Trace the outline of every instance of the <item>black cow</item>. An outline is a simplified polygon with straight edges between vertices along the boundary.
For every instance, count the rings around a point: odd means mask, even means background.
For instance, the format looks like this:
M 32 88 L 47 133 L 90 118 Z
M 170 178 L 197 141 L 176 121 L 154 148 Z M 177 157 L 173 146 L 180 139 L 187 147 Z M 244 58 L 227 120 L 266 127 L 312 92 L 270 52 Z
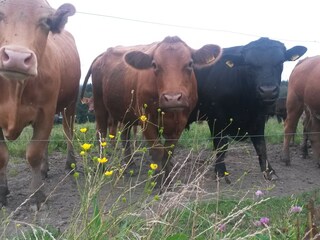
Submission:
M 281 76 L 284 61 L 294 61 L 303 55 L 307 49 L 302 46 L 296 46 L 287 50 L 283 43 L 265 38 L 261 38 L 244 46 L 238 46 L 224 49 L 222 58 L 215 65 L 203 68 L 195 69 L 195 72 L 198 84 L 198 96 L 199 98 L 197 106 L 190 117 L 189 123 L 196 121 L 199 119 L 207 120 L 213 139 L 214 146 L 217 151 L 215 170 L 219 177 L 225 176 L 227 183 L 231 181 L 226 177 L 227 171 L 224 161 L 224 157 L 228 147 L 228 136 L 238 140 L 242 140 L 249 135 L 259 158 L 259 162 L 261 170 L 266 178 L 270 180 L 274 177 L 274 171 L 267 160 L 266 147 L 264 132 L 266 117 L 279 94 L 279 87 L 281 80 Z

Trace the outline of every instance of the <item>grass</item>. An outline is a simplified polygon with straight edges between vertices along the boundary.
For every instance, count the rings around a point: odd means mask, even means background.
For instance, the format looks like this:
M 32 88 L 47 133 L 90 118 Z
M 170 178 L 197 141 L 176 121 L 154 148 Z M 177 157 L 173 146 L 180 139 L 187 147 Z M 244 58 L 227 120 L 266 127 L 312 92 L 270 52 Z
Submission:
M 155 173 L 152 169 L 144 169 L 141 164 L 136 177 L 124 176 L 126 166 L 121 163 L 123 155 L 119 136 L 115 136 L 115 140 L 107 139 L 107 147 L 102 148 L 100 155 L 91 145 L 85 151 L 83 143 L 94 144 L 96 148 L 100 143 L 96 141 L 95 136 L 94 124 L 89 124 L 76 125 L 74 146 L 77 152 L 82 152 L 83 164 L 83 176 L 76 171 L 74 175 L 80 193 L 79 206 L 72 216 L 67 228 L 63 233 L 53 228 L 46 228 L 28 223 L 17 223 L 28 226 L 29 232 L 17 227 L 17 236 L 7 239 L 143 239 L 164 239 L 169 240 L 200 239 L 302 239 L 308 225 L 306 224 L 309 213 L 306 206 L 310 199 L 314 199 L 316 203 L 320 203 L 319 192 L 315 191 L 296 196 L 277 198 L 270 198 L 247 193 L 240 197 L 230 197 L 230 194 L 224 194 L 217 183 L 217 192 L 211 194 L 209 199 L 203 200 L 196 190 L 193 197 L 188 197 L 189 188 L 198 184 L 199 179 L 184 185 L 180 186 L 180 190 L 170 194 L 165 192 L 161 195 L 154 191 Z M 179 147 L 192 149 L 196 152 L 204 148 L 211 149 L 213 144 L 208 140 L 210 136 L 207 124 L 194 125 L 188 131 L 184 132 L 179 143 Z M 283 132 L 282 125 L 271 119 L 266 127 L 267 142 L 278 144 L 282 142 Z M 65 143 L 61 125 L 56 125 L 52 132 L 52 136 L 49 146 L 49 153 L 56 150 L 65 151 Z M 31 136 L 31 129 L 27 128 L 17 142 L 9 143 L 10 152 L 17 157 L 24 155 L 25 147 Z M 145 161 L 148 147 L 138 144 L 134 150 L 140 157 L 141 163 Z M 289 210 L 294 206 L 302 207 L 302 211 L 298 213 L 293 213 Z M 80 133 L 80 129 L 89 129 L 85 134 Z M 2 226 L 11 219 L 9 217 L 2 222 Z M 113 161 L 101 162 L 104 157 Z M 122 189 L 121 193 L 115 192 L 118 188 Z

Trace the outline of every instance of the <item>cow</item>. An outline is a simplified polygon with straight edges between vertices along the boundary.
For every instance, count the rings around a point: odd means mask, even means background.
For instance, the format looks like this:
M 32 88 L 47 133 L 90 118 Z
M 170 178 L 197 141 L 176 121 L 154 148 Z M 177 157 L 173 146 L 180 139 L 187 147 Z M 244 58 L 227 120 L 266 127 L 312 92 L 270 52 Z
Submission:
M 288 89 L 288 93 L 286 106 L 287 110 L 287 118 L 285 122 L 283 147 L 281 156 L 281 160 L 288 166 L 291 165 L 289 147 L 289 143 L 292 136 L 296 131 L 297 125 L 300 118 L 304 111 L 305 114 L 303 122 L 304 132 L 303 149 L 304 147 L 303 157 L 307 157 L 307 140 L 310 140 L 314 159 L 316 160 L 318 165 L 320 166 L 320 134 L 319 136 L 320 128 L 320 103 L 318 99 L 320 88 L 319 80 L 320 74 L 320 56 L 312 56 L 314 57 L 309 57 L 302 60 L 295 66 L 289 78 Z
M 267 38 L 261 38 L 242 46 L 237 46 L 223 49 L 223 54 L 219 61 L 214 65 L 202 68 L 195 68 L 195 72 L 198 85 L 198 103 L 190 117 L 189 124 L 200 119 L 207 120 L 213 141 L 214 149 L 217 151 L 215 167 L 216 177 L 221 178 L 225 177 L 226 182 L 230 184 L 230 181 L 224 160 L 226 152 L 228 148 L 228 137 L 232 137 L 236 140 L 242 140 L 249 136 L 259 158 L 260 168 L 266 178 L 270 180 L 276 178 L 275 173 L 267 159 L 266 145 L 264 135 L 266 116 L 279 95 L 279 88 L 284 62 L 298 59 L 302 55 L 306 52 L 306 48 L 302 46 L 296 46 L 287 50 L 283 43 Z
M 82 97 L 81 99 L 81 103 L 87 105 L 88 109 L 88 112 L 93 113 L 94 111 L 94 105 L 93 98 L 92 96 L 90 97 Z
M 162 187 L 171 170 L 170 158 L 172 157 L 173 149 L 185 127 L 189 116 L 197 102 L 197 85 L 194 73 L 194 67 L 214 64 L 221 54 L 221 47 L 212 44 L 204 46 L 198 50 L 194 50 L 178 37 L 167 36 L 162 41 L 144 45 L 125 47 L 120 46 L 108 49 L 96 59 L 89 70 L 87 75 L 92 73 L 93 92 L 97 131 L 101 133 L 102 137 L 106 136 L 108 118 L 112 119 L 116 125 L 119 121 L 126 127 L 122 129 L 121 136 L 124 141 L 125 151 L 125 162 L 130 166 L 128 162 L 132 162 L 129 138 L 130 127 L 140 123 L 144 137 L 151 147 L 149 152 L 153 161 L 158 167 L 156 171 L 159 175 L 157 187 Z M 162 145 L 161 136 L 166 140 Z
M 64 30 L 68 17 L 74 15 L 76 9 L 70 4 L 64 4 L 55 10 L 44 0 L 8 0 L 0 2 L 0 84 L 1 88 L 0 103 L 0 201 L 1 207 L 7 204 L 7 198 L 8 190 L 6 169 L 8 164 L 9 156 L 6 140 L 15 141 L 26 126 L 31 125 L 33 129 L 32 138 L 26 149 L 26 158 L 30 166 L 32 175 L 31 184 L 31 190 L 33 194 L 30 200 L 31 209 L 38 210 L 46 198 L 42 179 L 47 176 L 48 166 L 47 147 L 51 130 L 53 126 L 55 113 L 63 112 L 63 127 L 68 139 L 67 143 L 68 149 L 66 166 L 69 170 L 75 161 L 72 143 L 73 125 L 80 80 L 80 61 L 73 36 L 68 32 Z

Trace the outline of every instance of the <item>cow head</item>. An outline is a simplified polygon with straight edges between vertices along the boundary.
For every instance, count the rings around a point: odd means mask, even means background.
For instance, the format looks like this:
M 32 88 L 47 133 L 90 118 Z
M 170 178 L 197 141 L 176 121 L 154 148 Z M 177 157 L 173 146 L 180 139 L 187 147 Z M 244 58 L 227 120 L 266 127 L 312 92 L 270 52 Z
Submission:
M 93 97 L 84 97 L 81 99 L 81 103 L 84 104 L 86 104 L 88 107 L 88 112 L 92 113 L 94 110 L 94 102 Z
M 75 13 L 75 8 L 70 4 L 64 4 L 56 10 L 52 9 L 45 0 L 8 0 L 0 2 L 0 76 L 12 80 L 23 80 L 31 76 L 35 77 L 38 73 L 38 64 L 45 50 L 49 32 L 54 33 L 58 33 L 63 29 L 68 17 Z
M 220 47 L 216 45 L 206 45 L 198 50 L 194 50 L 189 47 L 178 37 L 168 37 L 158 44 L 152 53 L 148 54 L 141 51 L 133 51 L 126 54 L 125 59 L 126 63 L 138 70 L 148 70 L 152 71 L 152 79 L 155 79 L 155 83 L 158 91 L 159 101 L 159 107 L 164 110 L 168 111 L 177 110 L 189 109 L 193 108 L 197 100 L 197 87 L 193 67 L 195 66 L 203 66 L 213 64 L 220 56 L 222 51 Z
M 234 56 L 227 56 L 225 59 L 226 63 L 229 67 L 233 67 L 233 65 L 240 65 L 246 68 L 246 74 L 247 84 L 255 89 L 256 97 L 266 103 L 273 104 L 278 97 L 279 93 L 279 88 L 281 80 L 281 76 L 283 69 L 283 63 L 286 61 L 294 61 L 301 57 L 308 49 L 303 46 L 296 46 L 287 50 L 283 43 L 265 38 L 261 38 L 248 44 L 243 47 L 240 55 Z

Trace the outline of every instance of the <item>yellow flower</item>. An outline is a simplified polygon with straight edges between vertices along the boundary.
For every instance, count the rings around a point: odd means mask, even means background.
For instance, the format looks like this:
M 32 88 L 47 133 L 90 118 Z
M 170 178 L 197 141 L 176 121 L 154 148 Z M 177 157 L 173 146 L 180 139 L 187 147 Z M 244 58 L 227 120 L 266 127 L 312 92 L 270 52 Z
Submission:
M 148 119 L 147 118 L 146 115 L 141 115 L 140 118 L 141 121 L 144 122 Z
M 101 147 L 104 147 L 108 144 L 105 142 L 101 142 L 101 145 L 100 143 Z
M 115 136 L 111 134 L 109 134 L 109 138 L 111 139 L 115 138 Z
M 103 164 L 104 163 L 108 162 L 108 159 L 105 157 L 101 158 L 99 158 L 97 159 L 99 163 Z
M 84 151 L 87 151 L 91 148 L 92 144 L 85 143 L 81 146 Z
M 229 172 L 224 172 L 224 175 L 227 176 L 229 175 Z
M 85 151 L 81 151 L 80 154 L 82 156 L 86 155 L 85 154 Z
M 103 174 L 108 177 L 109 177 L 113 175 L 113 170 L 109 170 L 111 171 L 107 171 Z
M 152 170 L 156 170 L 158 168 L 158 164 L 154 163 L 152 163 L 151 162 L 150 167 Z
M 81 128 L 80 131 L 81 133 L 85 133 L 89 130 L 86 128 Z
M 147 108 L 148 105 L 146 103 L 142 106 L 145 108 Z

